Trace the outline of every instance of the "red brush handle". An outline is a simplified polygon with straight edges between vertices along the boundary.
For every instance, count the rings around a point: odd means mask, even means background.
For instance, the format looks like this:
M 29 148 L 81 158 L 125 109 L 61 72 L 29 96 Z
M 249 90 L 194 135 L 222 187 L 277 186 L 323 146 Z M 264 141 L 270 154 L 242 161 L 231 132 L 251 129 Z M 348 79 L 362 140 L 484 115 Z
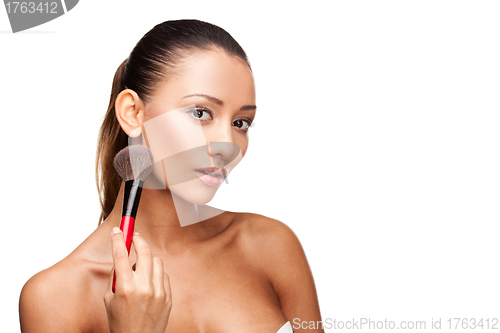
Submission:
M 123 216 L 121 221 L 120 228 L 123 234 L 128 254 L 130 254 L 130 252 L 132 241 L 134 229 L 135 222 L 135 218 L 130 216 Z M 116 275 L 114 272 L 112 290 L 114 293 L 115 291 Z

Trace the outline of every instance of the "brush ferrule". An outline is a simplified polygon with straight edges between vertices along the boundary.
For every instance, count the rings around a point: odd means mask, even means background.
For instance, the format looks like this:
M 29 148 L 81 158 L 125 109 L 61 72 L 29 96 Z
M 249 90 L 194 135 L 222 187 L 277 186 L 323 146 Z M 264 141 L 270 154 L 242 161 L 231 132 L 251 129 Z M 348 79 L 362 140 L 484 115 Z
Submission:
M 124 193 L 122 211 L 122 216 L 130 216 L 135 218 L 137 213 L 140 197 L 142 190 L 143 181 L 137 179 L 133 179 L 135 180 L 130 180 L 125 182 L 125 186 Z

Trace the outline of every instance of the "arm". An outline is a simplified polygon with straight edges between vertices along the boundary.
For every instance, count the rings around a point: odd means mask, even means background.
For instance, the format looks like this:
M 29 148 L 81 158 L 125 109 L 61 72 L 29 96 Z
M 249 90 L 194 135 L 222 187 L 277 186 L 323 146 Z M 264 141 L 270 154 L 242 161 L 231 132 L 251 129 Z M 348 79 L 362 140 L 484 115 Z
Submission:
M 261 252 L 259 256 L 262 260 L 270 281 L 279 299 L 283 314 L 290 322 L 295 333 L 323 333 L 324 331 L 320 322 L 322 320 L 320 312 L 318 298 L 314 282 L 313 276 L 303 249 L 297 237 L 291 229 L 286 225 L 279 221 L 266 218 L 265 225 L 265 232 L 261 233 L 260 242 L 264 243 L 259 248 Z M 308 322 L 302 327 L 298 327 L 304 322 Z M 314 323 L 314 327 L 309 325 L 312 320 Z

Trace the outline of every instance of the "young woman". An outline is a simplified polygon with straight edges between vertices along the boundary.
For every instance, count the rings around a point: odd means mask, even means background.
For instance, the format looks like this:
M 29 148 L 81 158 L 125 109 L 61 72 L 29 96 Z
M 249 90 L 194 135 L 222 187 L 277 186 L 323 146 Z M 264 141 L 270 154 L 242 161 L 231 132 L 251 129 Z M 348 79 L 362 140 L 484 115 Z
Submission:
M 21 332 L 243 332 L 292 332 L 290 323 L 296 318 L 307 322 L 321 320 L 317 296 L 312 275 L 302 248 L 295 234 L 283 223 L 260 215 L 209 210 L 204 206 L 213 196 L 230 169 L 244 156 L 248 145 L 247 131 L 256 113 L 254 81 L 245 52 L 227 32 L 216 26 L 196 20 L 166 21 L 156 26 L 142 38 L 116 72 L 109 105 L 99 136 L 97 163 L 102 209 L 100 225 L 86 240 L 62 261 L 32 277 L 23 288 L 20 299 Z M 114 155 L 136 138 L 145 141 L 154 137 L 161 142 L 162 135 L 173 136 L 177 150 L 197 134 L 206 140 L 205 145 L 173 154 L 157 163 L 151 176 L 161 185 L 163 176 L 164 187 L 146 186 L 142 193 L 131 254 L 129 259 L 120 229 L 123 183 L 112 165 Z M 154 129 L 147 126 L 166 115 L 170 121 Z M 171 181 L 180 174 L 187 176 L 173 186 Z M 111 290 L 113 272 L 116 272 L 116 291 Z M 295 332 L 320 332 L 324 330 L 296 329 Z

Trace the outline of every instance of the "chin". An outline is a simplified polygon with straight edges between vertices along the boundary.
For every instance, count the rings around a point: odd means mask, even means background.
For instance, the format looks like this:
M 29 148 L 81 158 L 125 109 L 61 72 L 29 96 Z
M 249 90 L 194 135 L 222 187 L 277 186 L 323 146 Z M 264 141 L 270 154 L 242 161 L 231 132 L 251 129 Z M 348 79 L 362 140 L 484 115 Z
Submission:
M 192 203 L 199 205 L 205 205 L 211 201 L 214 197 L 219 187 L 211 187 L 206 185 L 197 178 L 182 183 L 171 186 L 169 188 L 172 194 L 181 199 L 187 202 Z

